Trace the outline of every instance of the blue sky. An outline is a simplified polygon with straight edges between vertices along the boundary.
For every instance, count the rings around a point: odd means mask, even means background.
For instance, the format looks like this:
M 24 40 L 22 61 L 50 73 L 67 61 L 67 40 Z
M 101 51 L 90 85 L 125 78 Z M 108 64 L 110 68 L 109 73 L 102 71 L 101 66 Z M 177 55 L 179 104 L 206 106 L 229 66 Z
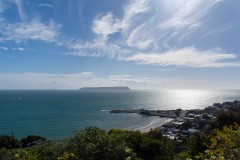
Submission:
M 234 0 L 120 0 L 100 0 L 33 0 L 0 0 L 0 89 L 75 89 L 88 86 L 128 86 L 132 88 L 155 89 L 171 89 L 175 88 L 194 89 L 222 89 L 239 88 L 240 84 L 240 0 Z

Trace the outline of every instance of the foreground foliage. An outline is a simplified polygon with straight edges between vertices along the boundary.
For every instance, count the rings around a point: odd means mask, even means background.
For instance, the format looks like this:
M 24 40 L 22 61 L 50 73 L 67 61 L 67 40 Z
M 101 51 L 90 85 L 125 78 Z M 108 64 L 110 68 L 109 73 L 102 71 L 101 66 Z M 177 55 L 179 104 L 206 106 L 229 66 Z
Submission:
M 223 130 L 216 130 L 216 132 L 210 139 L 210 144 L 208 145 L 208 149 L 202 154 L 197 158 L 202 159 L 220 159 L 235 160 L 239 160 L 240 158 L 240 126 L 237 124 L 233 125 L 235 126 L 227 126 L 223 127 Z
M 142 133 L 138 131 L 110 130 L 112 131 L 107 132 L 98 128 L 90 127 L 83 130 L 77 131 L 74 136 L 57 143 L 47 142 L 41 145 L 33 146 L 29 148 L 9 148 L 2 147 L 0 151 L 0 159 L 13 160 L 142 160 L 140 159 L 149 160 L 171 160 L 174 156 L 173 152 L 174 148 L 174 144 L 172 140 L 167 139 L 158 131 L 151 131 L 147 133 Z M 29 140 L 36 138 L 36 136 L 32 136 L 25 139 L 24 141 Z

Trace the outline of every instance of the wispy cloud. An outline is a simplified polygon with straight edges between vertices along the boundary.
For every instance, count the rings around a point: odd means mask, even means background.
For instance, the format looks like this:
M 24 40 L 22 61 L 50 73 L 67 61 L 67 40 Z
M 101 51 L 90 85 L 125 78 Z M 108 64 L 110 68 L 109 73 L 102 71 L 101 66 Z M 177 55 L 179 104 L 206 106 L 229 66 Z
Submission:
M 170 10 L 170 16 L 162 23 L 160 23 L 162 28 L 170 28 L 168 27 L 175 28 L 183 28 L 187 29 L 185 27 L 191 28 L 200 27 L 201 25 L 202 19 L 210 10 L 213 6 L 223 0 L 207 0 L 209 1 L 203 0 L 189 0 L 185 1 L 181 0 L 176 0 L 178 1 L 174 4 L 178 5 L 178 9 L 175 8 L 173 13 L 173 10 Z
M 15 50 L 21 51 L 25 51 L 25 49 L 21 47 L 16 48 L 12 48 L 0 46 L 0 50 L 9 51 L 17 51 Z
M 210 14 L 214 7 L 224 0 L 134 0 L 129 0 L 126 4 L 122 6 L 122 15 L 115 15 L 109 11 L 104 14 L 98 15 L 92 20 L 91 30 L 95 37 L 87 41 L 75 38 L 65 38 L 65 40 L 60 39 L 61 26 L 53 21 L 47 22 L 41 22 L 40 19 L 28 21 L 23 9 L 22 0 L 13 0 L 17 7 L 19 15 L 22 21 L 17 23 L 8 23 L 4 21 L 0 23 L 0 42 L 11 41 L 18 43 L 29 41 L 43 41 L 48 43 L 52 43 L 64 45 L 68 50 L 66 54 L 79 56 L 108 57 L 117 60 L 133 61 L 141 64 L 145 64 L 161 66 L 204 67 L 226 67 L 239 66 L 239 62 L 236 62 L 237 56 L 233 53 L 228 53 L 223 50 L 214 50 L 217 46 L 202 49 L 196 44 L 190 40 L 199 38 L 202 42 L 213 34 L 222 33 L 234 26 L 232 25 L 220 26 L 219 28 L 207 25 L 211 18 Z M 38 7 L 54 7 L 49 3 L 40 3 Z M 0 13 L 5 10 L 5 4 L 0 0 Z M 198 34 L 198 30 L 207 31 L 202 34 Z
M 26 20 L 26 16 L 22 7 L 22 0 L 15 0 L 15 2 L 19 15 L 19 16 L 21 20 L 21 21 L 25 21 Z
M 131 61 L 135 61 L 142 64 L 150 64 L 160 66 L 173 66 L 192 67 L 217 67 L 215 68 L 221 67 L 240 66 L 240 62 L 227 62 L 226 60 L 232 59 L 236 58 L 236 55 L 232 54 L 219 53 L 219 51 L 210 50 L 206 51 L 199 51 L 192 47 L 190 48 L 186 48 L 179 50 L 174 50 L 161 53 L 154 53 L 148 54 L 140 53 L 128 58 L 127 60 Z
M 122 20 L 122 24 L 123 32 L 125 33 L 129 32 L 127 31 L 133 28 L 135 24 L 134 22 L 137 22 L 137 18 L 138 19 L 140 15 L 141 17 L 143 13 L 148 11 L 150 9 L 149 6 L 150 1 L 148 0 L 137 0 L 139 1 L 130 0 L 128 4 L 124 6 L 124 15 Z
M 7 51 L 10 49 L 8 47 L 4 47 L 0 46 L 1 51 L 2 50 Z
M 100 57 L 104 57 L 102 56 L 108 57 L 114 59 L 122 60 L 126 58 L 125 57 L 131 53 L 131 52 L 129 49 L 122 46 L 120 45 L 122 44 L 107 43 L 107 44 L 98 39 L 95 40 L 90 42 L 83 42 L 79 41 L 75 42 L 71 42 L 68 47 L 72 50 L 66 54 L 71 55 L 79 56 Z
M 1 27 L 1 31 L 0 32 L 3 36 L 0 39 L 0 41 L 14 41 L 18 43 L 30 40 L 36 40 L 48 42 L 55 42 L 57 41 L 57 37 L 59 33 L 60 26 L 54 23 L 55 22 L 50 22 L 49 24 L 45 24 L 37 20 L 34 20 L 30 22 L 23 22 L 12 24 L 5 24 Z
M 21 47 L 19 47 L 18 50 L 20 51 L 24 51 L 25 49 Z
M 41 3 L 43 4 L 39 4 L 38 7 L 45 7 L 54 8 L 53 5 L 46 3 Z
M 176 4 L 179 8 L 172 10 L 170 10 L 168 14 L 171 15 L 167 17 L 167 19 L 159 23 L 160 30 L 171 31 L 167 36 L 167 40 L 171 39 L 172 38 L 177 38 L 181 40 L 187 36 L 188 36 L 199 28 L 203 26 L 205 16 L 208 14 L 215 5 L 222 1 L 223 0 L 207 0 L 209 1 L 203 0 L 188 0 L 186 1 L 178 0 Z
M 127 40 L 126 41 L 128 46 L 131 47 L 135 48 L 136 46 L 136 48 L 142 50 L 140 49 L 145 49 L 149 48 L 154 41 L 155 39 L 152 37 L 147 36 L 148 31 L 146 30 L 144 34 L 142 29 L 145 27 L 145 24 L 143 24 L 137 27 L 133 30 L 131 32 L 127 38 Z
M 159 1 L 141 0 L 137 1 L 131 0 L 123 8 L 123 14 L 122 18 L 118 18 L 110 12 L 93 20 L 92 30 L 96 34 L 96 38 L 88 42 L 76 41 L 69 45 L 69 48 L 73 51 L 69 54 L 83 56 L 95 56 L 93 57 L 105 56 L 121 60 L 134 61 L 141 64 L 147 64 L 161 66 L 203 67 L 223 67 L 240 66 L 238 62 L 232 61 L 237 58 L 235 54 L 231 53 L 226 53 L 222 50 L 215 50 L 216 45 L 212 48 L 201 50 L 194 44 L 179 47 L 178 43 L 184 40 L 191 39 L 194 34 L 200 29 L 215 32 L 217 28 L 206 28 L 206 18 L 213 8 L 215 6 L 223 0 L 179 0 L 175 1 L 163 0 Z M 200 38 L 207 38 L 206 35 L 199 35 Z M 223 32 L 225 30 L 217 29 Z M 155 7 L 157 3 L 159 6 Z

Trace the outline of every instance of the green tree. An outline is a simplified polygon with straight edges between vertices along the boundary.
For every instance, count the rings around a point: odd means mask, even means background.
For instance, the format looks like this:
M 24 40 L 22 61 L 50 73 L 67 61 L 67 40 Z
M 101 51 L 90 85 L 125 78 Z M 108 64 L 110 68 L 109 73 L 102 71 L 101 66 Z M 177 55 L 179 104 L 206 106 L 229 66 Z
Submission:
M 235 125 L 233 124 L 236 123 L 240 124 L 240 112 L 225 111 L 218 114 L 217 118 L 210 122 L 210 128 L 209 128 L 210 130 L 217 129 L 221 129 L 225 126 Z
M 210 138 L 210 145 L 209 143 L 208 148 L 204 153 L 199 156 L 198 155 L 198 159 L 220 159 L 235 160 L 239 160 L 240 158 L 240 127 L 236 122 L 234 126 L 227 126 L 223 127 L 223 130 L 216 130 L 214 136 L 213 134 Z
M 48 142 L 42 145 L 38 146 L 31 147 L 30 150 L 36 151 L 34 152 L 38 154 L 39 159 L 48 160 L 55 160 L 59 157 L 63 157 L 65 152 L 67 152 L 66 150 L 66 146 L 65 141 L 57 143 Z
M 137 155 L 137 157 L 140 157 L 141 159 L 148 160 L 156 160 L 167 159 L 172 160 L 173 158 L 174 142 L 164 137 L 160 131 L 161 130 L 152 130 L 146 133 L 142 133 L 138 131 L 134 131 L 116 130 L 112 130 L 108 133 L 111 134 L 117 134 L 124 140 L 128 147 L 132 149 Z
M 11 136 L 4 135 L 0 135 L 0 149 L 3 148 L 9 149 L 18 148 L 20 147 L 20 143 L 19 142 L 15 137 Z
M 127 146 L 125 141 L 117 134 L 109 134 L 105 131 L 98 128 L 93 127 L 89 127 L 84 130 L 77 131 L 73 137 L 68 139 L 68 143 L 67 152 L 70 152 L 80 159 L 87 160 L 118 160 L 125 160 L 123 159 L 134 157 L 134 154 L 131 149 Z
M 187 146 L 186 154 L 188 157 L 189 158 L 195 159 L 195 157 L 202 153 L 207 149 L 207 145 L 209 140 L 206 134 L 199 132 L 196 133 L 190 138 L 188 143 Z
M 140 144 L 140 157 L 145 160 L 172 160 L 174 155 L 174 146 L 175 146 L 173 141 L 164 137 L 163 137 L 162 133 L 158 130 L 153 130 L 143 134 L 142 140 Z

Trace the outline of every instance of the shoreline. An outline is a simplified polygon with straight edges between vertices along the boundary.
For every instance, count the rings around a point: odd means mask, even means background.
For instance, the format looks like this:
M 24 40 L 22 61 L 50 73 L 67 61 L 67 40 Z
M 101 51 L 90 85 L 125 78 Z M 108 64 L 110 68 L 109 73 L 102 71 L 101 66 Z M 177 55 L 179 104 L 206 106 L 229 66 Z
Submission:
M 162 129 L 163 124 L 167 124 L 169 129 L 165 129 L 171 133 L 171 134 L 180 130 L 182 124 L 185 123 L 189 124 L 191 126 L 187 132 L 191 132 L 191 133 L 195 132 L 201 128 L 199 124 L 196 123 L 200 121 L 205 122 L 211 119 L 214 119 L 217 114 L 221 111 L 227 110 L 233 106 L 239 104 L 240 104 L 240 101 L 235 100 L 235 101 L 230 102 L 226 101 L 222 103 L 215 103 L 214 102 L 212 106 L 205 107 L 204 109 L 199 109 L 183 110 L 179 108 L 180 109 L 172 110 L 162 110 L 130 109 L 120 109 L 110 110 L 109 113 L 112 114 L 116 114 L 127 113 L 131 114 L 133 113 L 148 116 L 150 116 L 159 117 L 154 120 L 147 123 L 141 126 L 126 128 L 128 130 L 138 131 L 143 132 L 147 132 L 151 130 L 158 129 Z
M 162 127 L 163 125 L 173 121 L 175 120 L 172 118 L 165 118 L 159 117 L 159 119 L 154 120 L 156 121 L 151 121 L 151 122 L 145 125 L 137 126 L 135 127 L 125 128 L 122 130 L 126 130 L 139 131 L 143 133 L 145 132 L 149 132 L 151 130 L 157 129 Z

